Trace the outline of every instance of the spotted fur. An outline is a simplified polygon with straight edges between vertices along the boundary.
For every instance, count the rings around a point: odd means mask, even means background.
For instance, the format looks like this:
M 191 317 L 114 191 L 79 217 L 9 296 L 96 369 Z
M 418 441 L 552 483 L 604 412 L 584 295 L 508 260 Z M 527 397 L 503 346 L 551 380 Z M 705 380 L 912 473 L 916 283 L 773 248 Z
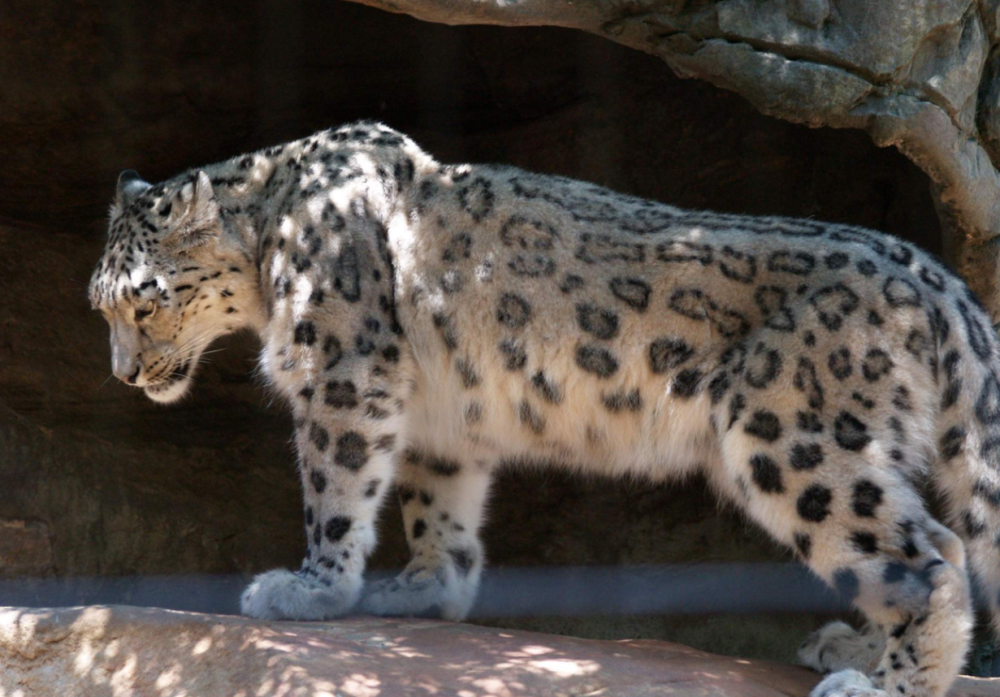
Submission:
M 474 600 L 484 556 L 477 534 L 496 462 L 540 460 L 613 476 L 632 474 L 660 480 L 701 469 L 717 489 L 864 613 L 871 624 L 862 636 L 839 627 L 812 639 L 804 658 L 817 668 L 841 671 L 822 683 L 816 694 L 943 695 L 961 665 L 972 624 L 965 553 L 996 618 L 1000 597 L 1000 353 L 988 318 L 961 280 L 912 244 L 870 230 L 806 220 L 694 212 L 618 194 L 594 185 L 497 166 L 440 165 L 406 137 L 378 124 L 361 122 L 197 170 L 153 186 L 126 172 L 112 213 L 108 246 L 91 282 L 91 300 L 111 322 L 114 372 L 161 402 L 183 396 L 202 351 L 215 337 L 248 325 L 263 337 L 262 370 L 293 411 L 305 503 L 307 554 L 299 571 L 272 571 L 258 577 L 243 595 L 244 612 L 262 618 L 320 619 L 342 615 L 357 606 L 376 613 L 464 617 Z M 363 563 L 375 544 L 375 513 L 393 486 L 401 504 L 413 560 L 399 577 L 362 592 Z M 946 502 L 945 527 L 930 517 L 918 491 L 927 474 Z M 878 637 L 870 651 L 857 649 L 870 636 Z

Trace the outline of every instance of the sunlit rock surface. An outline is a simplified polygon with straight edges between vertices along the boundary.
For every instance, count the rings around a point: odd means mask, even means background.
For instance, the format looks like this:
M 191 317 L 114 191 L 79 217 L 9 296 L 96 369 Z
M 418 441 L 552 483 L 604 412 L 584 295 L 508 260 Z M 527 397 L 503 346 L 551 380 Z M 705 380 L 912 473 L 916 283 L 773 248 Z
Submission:
M 293 697 L 424 695 L 486 696 L 645 695 L 764 697 L 807 695 L 818 676 L 798 667 L 712 655 L 676 644 L 653 641 L 598 641 L 434 621 L 355 618 L 329 623 L 261 622 L 235 617 L 118 606 L 39 610 L 7 609 L 0 611 L 0 696 L 54 695 L 244 697 L 270 695 Z M 951 694 L 957 697 L 1000 696 L 1000 680 L 962 679 Z

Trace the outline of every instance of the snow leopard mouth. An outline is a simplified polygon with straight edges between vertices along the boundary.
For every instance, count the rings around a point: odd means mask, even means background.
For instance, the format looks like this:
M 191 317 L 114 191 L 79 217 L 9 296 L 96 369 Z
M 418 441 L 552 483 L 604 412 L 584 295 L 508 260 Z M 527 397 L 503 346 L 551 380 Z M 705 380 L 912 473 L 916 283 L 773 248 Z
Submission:
M 163 383 L 169 385 L 189 377 L 190 368 L 193 364 L 193 360 L 190 358 L 182 362 L 180 366 L 169 374 L 163 379 Z
M 146 384 L 145 388 L 164 388 L 175 384 L 189 377 L 190 370 L 194 362 L 193 356 L 183 361 L 174 369 L 164 373 L 163 376 L 151 381 Z
M 148 384 L 144 387 L 145 395 L 154 401 L 162 403 L 170 403 L 178 400 L 187 393 L 191 383 L 190 377 L 197 362 L 197 356 L 192 356 L 182 362 L 174 369 L 156 381 Z

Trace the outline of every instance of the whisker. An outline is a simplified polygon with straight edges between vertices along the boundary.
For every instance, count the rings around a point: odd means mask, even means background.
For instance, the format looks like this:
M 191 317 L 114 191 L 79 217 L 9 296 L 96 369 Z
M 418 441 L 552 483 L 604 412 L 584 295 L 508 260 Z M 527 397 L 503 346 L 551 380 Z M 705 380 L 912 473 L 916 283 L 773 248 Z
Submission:
M 180 370 L 181 366 L 186 366 L 197 357 L 200 361 L 206 356 L 226 350 L 222 348 L 207 351 L 203 350 L 213 342 L 224 334 L 219 332 L 217 327 L 212 327 L 196 333 L 188 338 L 184 342 L 173 347 L 161 357 L 162 367 L 155 373 L 147 376 L 147 380 L 151 383 L 156 383 L 173 378 L 185 376 L 185 371 Z
M 174 349 L 173 353 L 180 353 L 189 351 L 196 346 L 200 348 L 211 343 L 217 336 L 212 330 L 207 330 L 192 337 Z
M 217 337 L 217 335 L 213 335 L 208 335 L 195 337 L 181 346 L 175 349 L 175 353 L 192 353 L 211 344 Z

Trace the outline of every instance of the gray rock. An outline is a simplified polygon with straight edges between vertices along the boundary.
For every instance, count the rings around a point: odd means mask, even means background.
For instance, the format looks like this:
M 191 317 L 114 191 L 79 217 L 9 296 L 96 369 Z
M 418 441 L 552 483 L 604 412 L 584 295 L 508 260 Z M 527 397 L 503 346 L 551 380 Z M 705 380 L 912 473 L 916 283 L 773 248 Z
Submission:
M 909 79 L 904 83 L 915 88 L 917 94 L 923 92 L 929 100 L 942 107 L 956 120 L 963 129 L 971 133 L 974 129 L 975 100 L 988 48 L 980 17 L 975 13 L 968 13 L 962 22 L 948 26 L 936 33 L 925 38 L 914 55 Z
M 830 121 L 847 119 L 852 109 L 875 90 L 872 84 L 841 68 L 793 60 L 777 53 L 757 50 L 745 43 L 735 44 L 714 38 L 703 42 L 691 55 L 673 55 L 669 46 L 663 54 L 664 59 L 684 76 L 699 77 L 743 95 L 758 109 L 764 113 L 815 127 L 825 125 Z
M 716 4 L 719 29 L 725 36 L 753 43 L 763 48 L 778 47 L 786 55 L 800 57 L 811 62 L 843 66 L 879 80 L 893 79 L 903 74 L 926 37 L 959 23 L 970 4 L 970 0 L 885 0 L 878 2 L 867 0 L 841 0 L 832 3 L 822 22 L 813 27 L 803 25 L 800 20 L 802 3 L 785 0 L 723 0 Z
M 878 144 L 896 146 L 929 174 L 944 230 L 946 255 L 990 310 L 995 322 L 1000 319 L 1000 274 L 995 253 L 981 247 L 1000 233 L 1000 214 L 993 202 L 1000 200 L 1000 188 L 994 162 L 998 162 L 996 69 L 985 60 L 1000 39 L 1000 4 L 995 0 L 724 0 L 711 3 L 679 3 L 674 0 L 655 0 L 640 7 L 611 2 L 577 4 L 556 0 L 538 0 L 528 3 L 493 2 L 462 4 L 429 0 L 354 0 L 373 6 L 447 24 L 483 23 L 507 25 L 550 24 L 599 33 L 615 41 L 658 56 L 684 77 L 705 79 L 743 95 L 766 114 L 815 126 L 863 128 Z M 945 121 L 926 109 L 912 108 L 912 100 L 926 101 L 944 113 Z M 986 97 L 977 114 L 976 102 L 978 93 Z

